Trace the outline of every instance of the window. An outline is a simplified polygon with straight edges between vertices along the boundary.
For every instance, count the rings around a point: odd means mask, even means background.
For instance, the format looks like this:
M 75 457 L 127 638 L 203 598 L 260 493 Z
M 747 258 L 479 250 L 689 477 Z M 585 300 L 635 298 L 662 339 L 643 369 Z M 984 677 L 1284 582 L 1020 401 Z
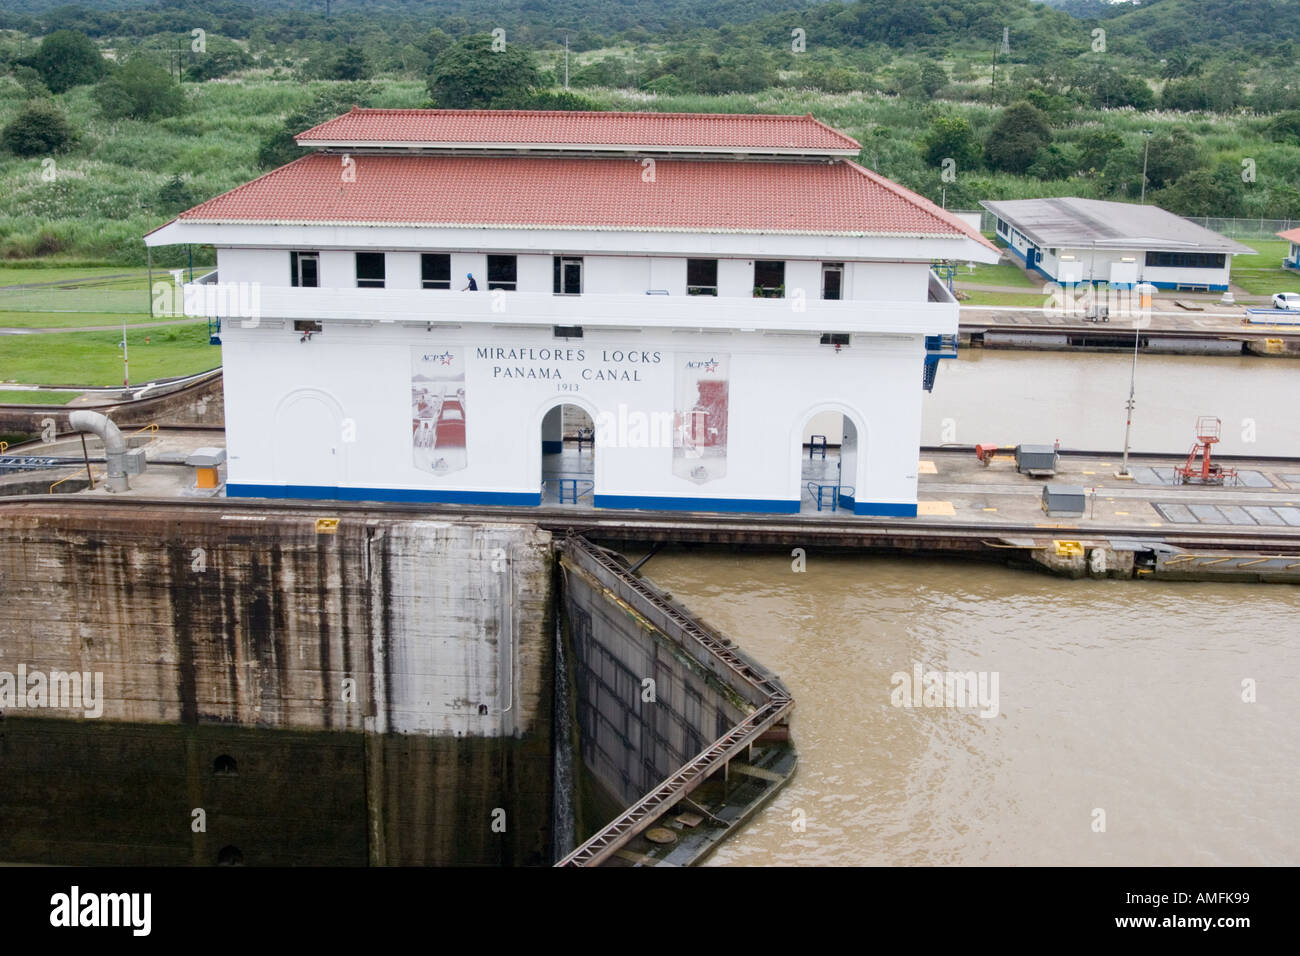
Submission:
M 754 297 L 770 297 L 777 298 L 784 297 L 785 261 L 763 260 L 754 260 Z
M 1004 234 L 1006 234 L 1007 230 L 1007 224 L 1000 216 L 997 220 L 997 232 Z
M 582 265 L 584 261 L 580 258 L 555 256 L 553 260 L 553 290 L 554 294 L 579 295 L 582 291 Z
M 294 332 L 318 333 L 322 331 L 322 327 L 320 322 L 315 320 L 295 320 L 293 324 Z
M 699 295 L 718 296 L 718 259 L 687 259 L 687 295 Z
M 1223 268 L 1225 261 L 1224 253 L 1166 252 L 1148 251 L 1144 263 L 1149 267 L 1173 268 L 1216 269 Z
M 513 291 L 517 289 L 517 258 L 512 255 L 487 255 L 487 277 L 489 290 L 498 289 Z
M 385 253 L 356 253 L 356 283 L 358 288 L 383 288 L 385 284 Z
M 449 254 L 421 254 L 421 265 L 422 287 L 426 289 L 440 289 L 449 290 L 451 286 L 451 266 Z
M 579 338 L 583 337 L 583 328 L 580 326 L 557 326 L 553 326 L 553 335 L 557 338 Z
M 826 300 L 838 300 L 842 298 L 843 275 L 844 267 L 843 263 L 822 263 L 822 298 Z
M 825 345 L 832 345 L 838 348 L 850 346 L 850 333 L 822 333 L 820 340 L 820 344 Z
M 319 254 L 315 252 L 295 252 L 290 252 L 291 266 L 291 285 L 295 287 L 319 287 Z

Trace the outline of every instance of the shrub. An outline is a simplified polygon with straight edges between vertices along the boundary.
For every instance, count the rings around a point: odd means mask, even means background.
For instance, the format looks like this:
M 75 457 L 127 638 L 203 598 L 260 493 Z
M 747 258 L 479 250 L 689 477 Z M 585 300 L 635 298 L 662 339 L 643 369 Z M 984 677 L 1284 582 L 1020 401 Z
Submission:
M 36 53 L 32 56 L 32 64 L 41 75 L 47 87 L 54 93 L 62 93 L 75 86 L 96 82 L 105 72 L 106 68 L 104 60 L 98 49 L 86 35 L 70 30 L 58 30 L 45 37 Z
M 0 140 L 7 149 L 16 155 L 26 157 L 52 154 L 66 151 L 76 142 L 76 136 L 64 114 L 51 101 L 32 101 L 0 134 Z

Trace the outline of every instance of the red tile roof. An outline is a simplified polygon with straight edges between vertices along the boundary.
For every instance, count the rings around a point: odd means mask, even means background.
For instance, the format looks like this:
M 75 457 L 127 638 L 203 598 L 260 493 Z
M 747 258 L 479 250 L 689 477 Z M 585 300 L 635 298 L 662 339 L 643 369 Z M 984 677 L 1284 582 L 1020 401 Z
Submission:
M 1290 242 L 1296 243 L 1300 243 L 1300 228 L 1290 230 L 1276 233 L 1277 236 Z
M 852 162 L 750 162 L 661 159 L 655 162 L 653 181 L 642 179 L 648 171 L 637 158 L 610 158 L 354 155 L 348 169 L 339 155 L 316 152 L 180 214 L 181 222 L 218 222 L 459 226 L 482 227 L 886 235 L 939 237 L 968 236 L 989 245 L 974 229 L 929 201 Z M 344 169 L 356 179 L 344 181 Z
M 653 113 L 649 112 L 598 112 L 469 110 L 355 109 L 297 135 L 296 140 L 303 146 L 328 143 L 449 145 L 454 144 L 509 144 L 521 146 L 603 147 L 811 152 L 843 151 L 858 152 L 860 143 L 815 120 L 812 116 Z

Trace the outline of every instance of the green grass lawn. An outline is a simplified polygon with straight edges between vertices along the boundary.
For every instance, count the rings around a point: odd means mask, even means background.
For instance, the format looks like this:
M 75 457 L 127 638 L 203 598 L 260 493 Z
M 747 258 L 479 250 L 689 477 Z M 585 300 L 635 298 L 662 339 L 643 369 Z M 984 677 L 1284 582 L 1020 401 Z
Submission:
M 1289 251 L 1289 244 L 1282 240 L 1252 240 L 1243 243 L 1256 250 L 1256 254 L 1234 256 L 1231 269 L 1231 283 L 1250 293 L 1260 295 L 1271 295 L 1278 292 L 1300 292 L 1300 271 L 1282 269 L 1281 263 Z
M 29 263 L 0 265 L 0 287 L 23 284 L 59 282 L 126 274 L 139 275 L 142 289 L 148 272 L 131 266 L 115 265 L 98 265 L 92 266 L 53 264 L 46 265 L 38 261 Z
M 16 390 L 0 390 L 0 404 L 65 405 L 82 394 L 74 391 L 64 392 Z
M 1044 308 L 1048 302 L 1048 296 L 1040 292 L 1020 293 L 990 292 L 975 290 L 963 290 L 970 297 L 959 302 L 964 306 L 1017 306 L 1027 308 Z
M 120 326 L 124 318 L 128 326 L 145 323 L 169 320 L 166 316 L 151 317 L 148 312 L 127 314 L 110 312 L 80 312 L 8 311 L 0 310 L 0 328 L 81 328 L 103 326 Z M 163 329 L 159 328 L 155 334 L 162 333 Z M 187 320 L 193 322 L 205 322 L 201 320 Z
M 34 335 L 0 336 L 0 382 L 40 384 L 104 386 L 122 383 L 121 332 L 81 332 Z M 196 373 L 221 365 L 221 348 L 208 345 L 207 323 L 199 322 L 193 325 L 130 331 L 128 337 L 131 382 L 137 382 Z
M 964 266 L 959 267 L 953 281 L 959 286 L 968 285 L 989 285 L 1014 286 L 1028 288 L 1036 288 L 1036 283 L 1017 267 L 1009 264 L 990 265 L 978 264 L 973 274 Z

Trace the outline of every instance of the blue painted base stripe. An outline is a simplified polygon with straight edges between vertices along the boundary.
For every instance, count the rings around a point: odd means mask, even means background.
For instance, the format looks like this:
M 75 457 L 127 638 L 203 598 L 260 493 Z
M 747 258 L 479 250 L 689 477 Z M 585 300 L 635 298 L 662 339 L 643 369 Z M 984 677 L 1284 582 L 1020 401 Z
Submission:
M 294 485 L 227 484 L 226 489 L 227 497 L 361 501 L 391 501 L 398 502 L 534 506 L 541 505 L 541 494 L 422 489 L 364 488 Z
M 853 511 L 856 515 L 865 516 L 916 517 L 918 509 L 916 503 L 899 503 L 865 502 L 858 501 L 854 503 Z
M 650 510 L 773 513 L 791 514 L 800 512 L 800 502 L 775 499 L 750 499 L 640 496 L 628 495 L 594 495 L 595 508 Z

